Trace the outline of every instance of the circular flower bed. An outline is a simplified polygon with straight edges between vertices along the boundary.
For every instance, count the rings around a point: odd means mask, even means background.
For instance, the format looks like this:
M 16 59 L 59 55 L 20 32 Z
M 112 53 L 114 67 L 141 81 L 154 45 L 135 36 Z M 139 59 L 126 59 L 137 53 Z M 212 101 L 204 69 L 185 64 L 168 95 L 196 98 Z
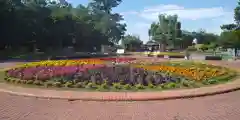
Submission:
M 154 89 L 189 88 L 195 87 L 199 87 L 203 85 L 214 84 L 221 82 L 230 80 L 238 74 L 234 71 L 223 67 L 205 64 L 201 63 L 185 62 L 167 62 L 152 64 L 137 63 L 117 65 L 113 64 L 105 64 L 109 61 L 116 60 L 116 58 L 111 58 L 107 59 L 93 59 L 71 60 L 45 61 L 29 63 L 5 71 L 5 79 L 7 82 L 23 84 L 32 84 L 40 86 L 51 87 L 83 88 L 99 90 L 131 90 Z M 136 59 L 127 59 L 124 61 L 130 61 Z

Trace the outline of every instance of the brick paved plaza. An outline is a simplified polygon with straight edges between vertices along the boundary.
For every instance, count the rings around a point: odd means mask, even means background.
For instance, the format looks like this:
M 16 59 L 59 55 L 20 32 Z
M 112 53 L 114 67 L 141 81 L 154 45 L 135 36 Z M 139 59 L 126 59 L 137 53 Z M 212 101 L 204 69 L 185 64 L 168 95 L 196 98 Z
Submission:
M 11 96 L 4 93 L 0 93 L 0 120 L 239 120 L 240 114 L 240 91 L 225 94 L 200 98 L 159 101 L 155 101 L 131 102 L 92 102 L 57 100 L 38 99 L 29 97 L 15 96 Z

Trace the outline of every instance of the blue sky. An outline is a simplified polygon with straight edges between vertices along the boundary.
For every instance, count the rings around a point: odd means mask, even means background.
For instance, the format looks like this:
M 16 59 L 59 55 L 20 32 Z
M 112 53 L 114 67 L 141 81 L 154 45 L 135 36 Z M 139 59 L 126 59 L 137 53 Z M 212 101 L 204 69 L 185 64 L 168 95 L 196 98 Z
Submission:
M 182 29 L 192 31 L 196 31 L 200 29 L 200 28 L 204 29 L 208 32 L 219 34 L 221 32 L 220 25 L 224 24 L 233 23 L 233 10 L 237 4 L 237 0 L 124 0 L 118 7 L 114 9 L 114 11 L 122 14 L 124 18 L 124 21 L 127 25 L 127 33 L 130 34 L 139 35 L 141 39 L 145 42 L 148 40 L 148 36 L 147 32 L 150 26 L 153 21 L 157 21 L 157 16 L 159 13 L 172 14 L 176 14 L 179 16 L 179 20 L 182 24 Z M 90 0 L 66 0 L 74 5 L 81 4 L 87 5 Z

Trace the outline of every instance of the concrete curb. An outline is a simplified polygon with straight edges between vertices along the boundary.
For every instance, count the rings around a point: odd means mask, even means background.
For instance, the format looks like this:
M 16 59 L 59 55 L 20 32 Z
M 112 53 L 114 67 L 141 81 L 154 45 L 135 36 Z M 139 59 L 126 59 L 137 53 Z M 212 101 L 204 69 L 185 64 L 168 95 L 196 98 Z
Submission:
M 193 89 L 173 90 L 166 91 L 150 92 L 90 92 L 68 91 L 64 91 L 60 90 L 60 91 L 44 89 L 34 88 L 25 88 L 4 83 L 0 83 L 0 86 L 7 86 L 5 88 L 1 87 L 0 92 L 8 93 L 8 94 L 20 96 L 31 97 L 49 99 L 59 99 L 71 101 L 77 100 L 88 101 L 143 101 L 164 100 L 179 99 L 190 98 L 199 97 L 210 96 L 220 94 L 222 94 L 235 91 L 240 90 L 240 80 L 235 80 L 235 81 L 223 84 L 207 87 L 197 88 Z

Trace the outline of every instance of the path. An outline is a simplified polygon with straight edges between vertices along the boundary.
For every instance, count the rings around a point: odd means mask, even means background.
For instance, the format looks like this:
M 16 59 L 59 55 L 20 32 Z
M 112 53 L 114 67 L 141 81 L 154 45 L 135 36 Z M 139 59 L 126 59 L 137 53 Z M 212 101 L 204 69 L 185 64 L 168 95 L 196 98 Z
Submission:
M 0 93 L 0 120 L 66 120 L 239 120 L 240 114 L 240 91 L 239 91 L 213 96 L 204 97 L 200 98 L 187 99 L 171 100 L 161 101 L 127 102 L 89 102 L 77 101 L 55 100 L 40 99 L 28 97 L 16 96 L 12 96 L 8 94 L 4 93 Z M 229 65 L 235 67 L 240 66 L 240 63 L 235 62 Z
M 64 120 L 239 120 L 240 114 L 240 91 L 226 94 L 219 95 L 201 98 L 188 99 L 176 100 L 140 102 L 89 102 L 75 101 L 53 100 L 39 99 L 27 97 L 15 96 L 11 96 L 4 93 L 0 93 L 0 120 Z M 179 119 L 174 119 L 174 117 L 178 118 Z

